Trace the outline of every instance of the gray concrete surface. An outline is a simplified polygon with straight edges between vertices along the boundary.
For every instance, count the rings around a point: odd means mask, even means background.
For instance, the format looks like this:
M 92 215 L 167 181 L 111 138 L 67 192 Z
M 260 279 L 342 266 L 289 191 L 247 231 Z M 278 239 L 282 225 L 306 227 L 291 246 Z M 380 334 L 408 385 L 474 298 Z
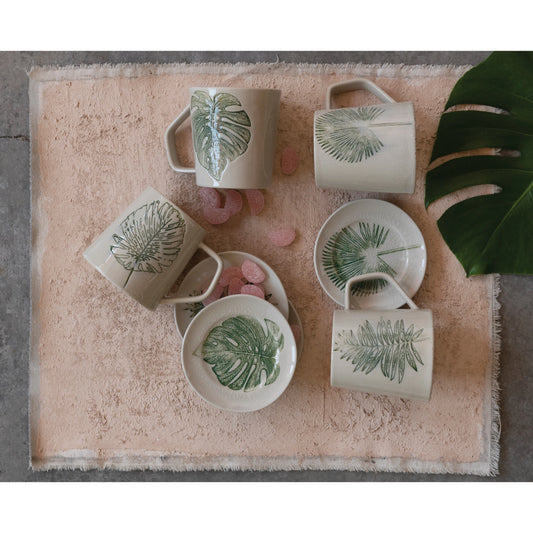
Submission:
M 474 476 L 393 474 L 332 471 L 274 472 L 196 472 L 180 473 L 164 472 L 70 471 L 32 472 L 28 467 L 28 434 L 27 393 L 28 379 L 30 255 L 30 189 L 29 166 L 28 85 L 26 72 L 34 65 L 59 65 L 103 63 L 146 62 L 156 63 L 214 61 L 232 62 L 247 61 L 327 62 L 336 63 L 348 62 L 426 64 L 476 64 L 488 56 L 487 52 L 284 52 L 0 52 L 0 481 L 325 481 L 531 481 L 533 477 L 533 357 L 532 353 L 533 339 L 532 316 L 533 276 L 502 276 L 502 341 L 500 385 L 502 390 L 501 407 L 502 422 L 500 475 L 494 478 L 482 478 Z

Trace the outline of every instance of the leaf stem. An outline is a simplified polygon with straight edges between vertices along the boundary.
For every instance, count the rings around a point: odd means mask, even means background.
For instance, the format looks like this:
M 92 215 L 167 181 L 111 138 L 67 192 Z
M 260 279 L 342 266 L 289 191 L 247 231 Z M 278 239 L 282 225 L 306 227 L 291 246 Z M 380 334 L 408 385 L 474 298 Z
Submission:
M 123 286 L 123 288 L 125 288 L 130 279 L 130 278 L 132 275 L 134 271 L 135 270 L 131 269 L 127 278 Z
M 421 246 L 419 245 L 412 245 L 410 246 L 404 247 L 400 247 L 392 249 L 379 252 L 376 254 L 379 256 L 387 254 L 394 253 L 411 249 L 419 248 Z

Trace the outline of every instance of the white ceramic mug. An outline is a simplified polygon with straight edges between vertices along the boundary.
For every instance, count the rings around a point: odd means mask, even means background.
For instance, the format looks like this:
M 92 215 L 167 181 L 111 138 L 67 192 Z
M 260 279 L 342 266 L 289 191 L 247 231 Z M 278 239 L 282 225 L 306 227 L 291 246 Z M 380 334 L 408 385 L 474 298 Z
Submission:
M 154 189 L 149 186 L 87 249 L 83 254 L 87 261 L 116 286 L 150 310 L 155 309 L 159 303 L 191 303 L 201 301 L 208 297 L 215 288 L 223 268 L 222 259 L 202 241 L 207 232 L 183 211 Z M 217 262 L 217 267 L 213 278 L 207 290 L 201 295 L 181 298 L 165 297 L 193 255 L 200 247 Z
M 370 273 L 351 278 L 346 284 L 345 299 L 345 309 L 335 311 L 333 319 L 331 361 L 331 385 L 364 392 L 397 396 L 405 398 L 428 401 L 431 395 L 433 364 L 433 319 L 431 310 L 420 310 L 392 277 L 384 273 Z M 395 287 L 403 295 L 410 309 L 381 310 L 377 311 L 350 309 L 350 293 L 353 283 L 381 278 Z
M 333 188 L 362 191 L 401 193 L 413 193 L 415 186 L 416 156 L 414 108 L 411 102 L 396 103 L 389 95 L 369 80 L 359 78 L 335 84 L 328 88 L 326 96 L 326 109 L 314 112 L 314 157 L 316 186 L 320 188 Z M 332 95 L 359 89 L 368 90 L 385 103 L 361 107 L 331 109 Z
M 197 186 L 242 189 L 266 188 L 271 185 L 278 121 L 280 97 L 282 91 L 271 89 L 239 88 L 224 87 L 192 87 L 190 91 L 190 104 L 168 127 L 165 136 L 166 151 L 170 165 L 175 171 L 186 173 L 196 173 Z M 177 152 L 175 136 L 177 130 L 190 115 L 191 119 L 192 133 L 195 158 L 195 167 L 186 167 L 181 163 Z

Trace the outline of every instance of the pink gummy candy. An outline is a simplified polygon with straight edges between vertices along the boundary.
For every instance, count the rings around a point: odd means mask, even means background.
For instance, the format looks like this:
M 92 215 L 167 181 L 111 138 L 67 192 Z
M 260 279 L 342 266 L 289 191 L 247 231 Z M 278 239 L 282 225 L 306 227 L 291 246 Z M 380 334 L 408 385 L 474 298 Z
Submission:
M 242 272 L 240 268 L 236 266 L 230 266 L 223 270 L 219 279 L 218 284 L 224 287 L 228 286 L 232 279 L 236 278 L 240 280 L 243 276 Z
M 249 205 L 251 213 L 254 215 L 259 215 L 262 211 L 264 207 L 264 196 L 260 189 L 246 189 L 245 192 Z
M 221 205 L 221 200 L 220 195 L 216 189 L 212 188 L 201 187 L 199 190 L 199 193 L 202 199 L 202 201 L 205 207 L 210 207 L 219 208 Z
M 281 158 L 281 167 L 282 173 L 286 175 L 290 175 L 294 173 L 297 169 L 299 160 L 298 152 L 292 148 L 285 148 L 282 153 Z
M 238 278 L 232 278 L 229 283 L 228 290 L 228 295 L 230 295 L 241 294 L 241 290 L 245 284 L 243 280 Z
M 237 190 L 229 189 L 225 191 L 225 202 L 224 209 L 230 212 L 230 216 L 235 215 L 241 211 L 243 203 L 243 200 L 241 195 Z
M 211 224 L 215 225 L 217 224 L 221 224 L 227 221 L 231 216 L 228 210 L 222 208 L 216 207 L 205 206 L 203 210 L 203 214 L 205 219 Z
M 269 238 L 273 244 L 280 247 L 284 247 L 290 245 L 294 240 L 296 236 L 295 230 L 291 228 L 292 229 L 287 229 L 273 230 L 268 234 Z
M 246 294 L 259 297 L 259 298 L 264 299 L 265 295 L 264 291 L 260 286 L 252 284 L 245 284 L 241 289 L 241 294 Z
M 298 325 L 290 325 L 290 327 L 292 331 L 295 338 L 295 341 L 298 342 L 300 338 L 301 333 L 300 328 Z
M 241 266 L 241 270 L 243 275 L 249 282 L 254 283 L 262 283 L 265 279 L 266 276 L 262 269 L 254 262 L 248 259 L 246 259 Z
M 221 297 L 224 289 L 221 285 L 217 284 L 217 285 L 211 294 L 202 302 L 204 306 L 207 306 L 217 300 Z

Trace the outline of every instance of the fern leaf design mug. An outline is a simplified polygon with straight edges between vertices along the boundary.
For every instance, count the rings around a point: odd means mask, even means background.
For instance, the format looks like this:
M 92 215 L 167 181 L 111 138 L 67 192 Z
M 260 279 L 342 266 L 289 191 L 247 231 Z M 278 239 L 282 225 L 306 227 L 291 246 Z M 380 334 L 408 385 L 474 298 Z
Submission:
M 431 394 L 433 366 L 433 344 L 434 340 L 432 310 L 420 310 L 398 284 L 389 274 L 376 272 L 352 277 L 347 283 L 345 291 L 345 309 L 334 311 L 332 334 L 331 363 L 331 386 L 371 393 L 390 395 L 410 399 L 428 401 Z M 380 310 L 354 310 L 350 308 L 350 295 L 353 284 L 379 279 L 390 284 L 403 295 L 410 309 Z
M 268 188 L 271 184 L 278 123 L 279 108 L 281 91 L 273 89 L 218 87 L 192 87 L 190 91 L 190 103 L 168 127 L 165 134 L 165 145 L 170 166 L 177 172 L 196 174 L 196 185 L 203 187 L 210 187 L 244 189 L 256 189 Z M 175 133 L 189 116 L 191 120 L 192 134 L 195 159 L 195 167 L 186 167 L 180 161 L 176 145 Z
M 206 231 L 182 210 L 154 189 L 149 186 L 87 249 L 83 255 L 88 262 L 117 287 L 148 309 L 153 310 L 161 303 L 175 304 L 200 302 L 209 296 L 215 288 L 223 269 L 223 261 L 214 251 L 203 243 Z M 172 287 L 197 249 L 202 249 L 216 261 L 217 267 L 213 278 L 209 286 L 203 294 L 189 297 L 165 297 Z
M 315 179 L 317 187 L 376 192 L 403 193 L 413 193 L 415 186 L 416 160 L 415 129 L 414 108 L 411 102 L 396 102 L 385 92 L 371 81 L 361 78 L 330 85 L 326 95 L 326 109 L 314 112 L 314 153 Z M 383 103 L 361 107 L 331 109 L 333 95 L 360 89 L 367 90 L 379 98 Z

